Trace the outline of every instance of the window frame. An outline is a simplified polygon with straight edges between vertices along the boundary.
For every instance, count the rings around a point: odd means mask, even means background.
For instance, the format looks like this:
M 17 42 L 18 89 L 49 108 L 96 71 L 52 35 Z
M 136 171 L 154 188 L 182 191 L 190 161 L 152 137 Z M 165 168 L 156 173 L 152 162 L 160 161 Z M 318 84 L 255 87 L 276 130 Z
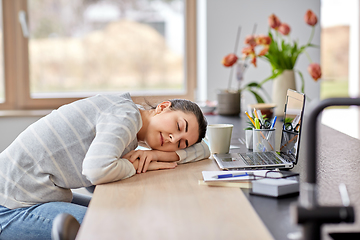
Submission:
M 28 39 L 23 36 L 22 30 L 18 18 L 19 11 L 25 11 L 27 14 L 27 0 L 2 0 L 3 10 L 4 60 L 4 69 L 5 99 L 4 103 L 0 103 L 0 110 L 22 110 L 45 109 L 53 109 L 80 99 L 84 97 L 44 98 L 31 98 L 30 93 L 29 66 L 28 43 Z M 185 75 L 185 94 L 167 95 L 136 96 L 132 94 L 133 102 L 142 103 L 146 99 L 152 102 L 160 101 L 165 99 L 180 98 L 194 100 L 195 96 L 196 80 L 196 4 L 196 0 L 185 0 Z

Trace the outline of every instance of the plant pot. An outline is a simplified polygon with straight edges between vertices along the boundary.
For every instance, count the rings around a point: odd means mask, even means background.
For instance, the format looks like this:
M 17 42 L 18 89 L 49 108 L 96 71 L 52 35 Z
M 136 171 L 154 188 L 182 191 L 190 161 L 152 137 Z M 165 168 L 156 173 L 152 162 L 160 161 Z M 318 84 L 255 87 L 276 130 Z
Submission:
M 284 110 L 287 92 L 288 89 L 296 90 L 295 74 L 293 70 L 284 70 L 282 74 L 275 78 L 273 82 L 272 93 L 272 101 L 276 106 L 274 113 L 276 116 L 283 117 L 284 115 Z
M 217 95 L 217 99 L 218 103 L 217 108 L 217 113 L 220 115 L 238 115 L 240 112 L 240 103 L 241 99 L 240 94 L 241 96 L 240 91 L 236 91 L 232 92 L 233 91 L 221 90 Z
M 253 130 L 245 130 L 245 136 L 246 148 L 250 150 L 254 149 L 253 148 Z
M 254 109 L 259 110 L 260 110 L 262 115 L 264 115 L 264 117 L 270 120 L 274 117 L 274 110 L 276 106 L 275 104 L 271 103 L 258 103 L 256 104 L 249 104 L 248 107 L 248 112 L 253 113 Z

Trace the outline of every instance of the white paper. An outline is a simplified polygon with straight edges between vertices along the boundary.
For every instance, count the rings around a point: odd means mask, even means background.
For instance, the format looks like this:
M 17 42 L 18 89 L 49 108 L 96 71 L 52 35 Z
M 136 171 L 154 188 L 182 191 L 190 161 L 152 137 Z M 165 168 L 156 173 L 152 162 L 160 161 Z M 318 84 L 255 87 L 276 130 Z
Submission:
M 233 181 L 248 180 L 252 180 L 255 178 L 254 177 L 250 175 L 253 174 L 257 176 L 265 176 L 266 172 L 268 172 L 268 170 L 244 170 L 240 171 L 202 171 L 203 178 L 204 182 L 213 181 Z M 251 176 L 234 177 L 226 178 L 218 178 L 215 176 L 226 174 L 244 174 L 247 173 Z

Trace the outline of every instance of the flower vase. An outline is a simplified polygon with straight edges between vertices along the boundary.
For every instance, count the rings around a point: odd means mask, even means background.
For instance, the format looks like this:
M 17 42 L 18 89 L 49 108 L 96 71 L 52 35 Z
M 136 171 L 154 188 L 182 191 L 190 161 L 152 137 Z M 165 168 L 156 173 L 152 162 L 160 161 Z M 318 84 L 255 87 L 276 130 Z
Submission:
M 276 116 L 283 117 L 284 115 L 284 110 L 287 92 L 288 89 L 296 90 L 295 74 L 294 70 L 284 70 L 282 74 L 276 77 L 273 82 L 272 91 L 272 102 L 277 105 L 276 106 L 274 113 Z
M 241 97 L 240 91 L 234 91 L 222 90 L 217 93 L 217 102 L 218 100 L 217 109 L 217 113 L 220 115 L 238 115 L 240 112 L 240 105 Z

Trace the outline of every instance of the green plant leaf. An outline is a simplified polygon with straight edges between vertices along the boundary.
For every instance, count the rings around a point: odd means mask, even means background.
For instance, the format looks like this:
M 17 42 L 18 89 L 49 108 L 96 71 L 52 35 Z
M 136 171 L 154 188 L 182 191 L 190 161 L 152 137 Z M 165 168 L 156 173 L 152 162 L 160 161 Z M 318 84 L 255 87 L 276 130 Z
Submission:
M 256 82 L 252 82 L 246 85 L 249 87 L 260 87 L 260 85 Z
M 258 103 L 265 103 L 263 99 L 259 94 L 254 91 L 249 89 L 250 92 L 252 92 L 256 99 Z
M 307 46 L 311 47 L 320 48 L 320 46 L 318 45 L 312 44 L 310 42 Z
M 275 79 L 275 78 L 281 74 L 282 74 L 283 70 L 281 69 L 279 69 L 279 70 L 275 72 L 274 70 L 272 75 L 261 82 L 260 83 L 261 86 L 268 81 L 271 80 Z
M 301 91 L 303 94 L 304 92 L 305 83 L 302 73 L 298 70 L 296 70 L 296 71 L 299 75 L 302 82 Z
M 258 103 L 265 103 L 264 99 L 255 91 L 251 89 L 253 88 L 257 89 L 261 89 L 266 93 L 260 84 L 256 82 L 251 82 L 249 83 L 242 88 L 242 92 L 244 90 L 246 90 L 252 93 L 256 99 Z

